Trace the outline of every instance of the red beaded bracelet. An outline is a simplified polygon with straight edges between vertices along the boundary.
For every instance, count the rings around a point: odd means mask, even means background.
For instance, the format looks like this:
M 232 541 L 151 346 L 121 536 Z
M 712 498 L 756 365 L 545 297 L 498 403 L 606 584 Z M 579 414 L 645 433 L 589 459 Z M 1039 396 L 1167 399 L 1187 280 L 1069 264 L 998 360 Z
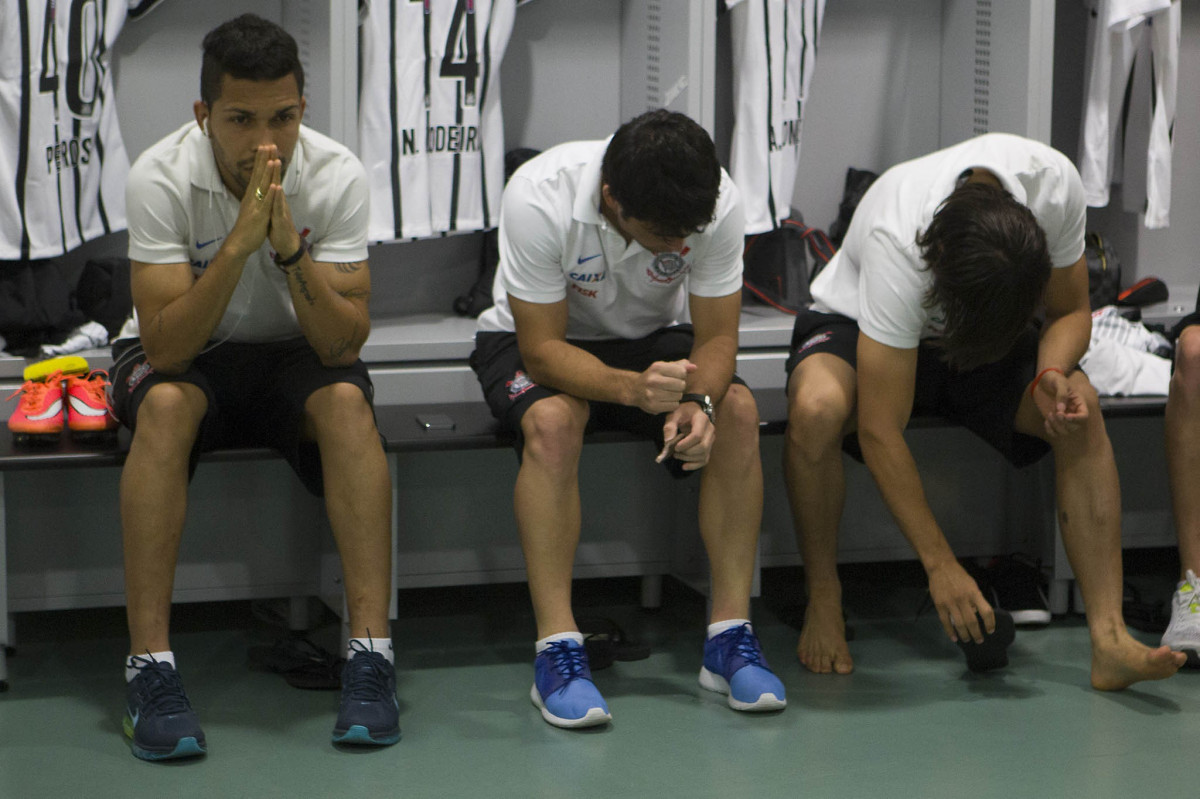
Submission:
M 1040 372 L 1031 383 L 1030 390 L 1030 395 L 1033 399 L 1038 384 L 1045 374 L 1052 371 L 1057 372 L 1061 375 L 1065 375 L 1062 369 L 1055 367 L 1048 367 Z

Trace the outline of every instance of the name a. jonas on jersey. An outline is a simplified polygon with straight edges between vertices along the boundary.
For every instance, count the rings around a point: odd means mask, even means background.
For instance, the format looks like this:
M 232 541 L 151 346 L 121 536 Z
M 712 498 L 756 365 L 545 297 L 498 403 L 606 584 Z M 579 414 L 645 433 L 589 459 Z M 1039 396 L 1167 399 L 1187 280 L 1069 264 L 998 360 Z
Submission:
M 47 174 L 59 174 L 65 169 L 73 169 L 90 163 L 93 149 L 92 137 L 70 139 L 46 146 L 45 151 Z
M 793 119 L 778 123 L 778 135 L 774 127 L 768 128 L 769 148 L 772 152 L 799 146 L 801 137 L 802 123 L 801 119 Z
M 439 125 L 426 128 L 424 153 L 448 152 L 452 153 L 467 152 L 478 152 L 481 148 L 480 138 L 477 126 L 471 125 Z M 418 128 L 407 128 L 402 131 L 401 139 L 403 156 L 415 155 L 420 152 L 417 148 Z

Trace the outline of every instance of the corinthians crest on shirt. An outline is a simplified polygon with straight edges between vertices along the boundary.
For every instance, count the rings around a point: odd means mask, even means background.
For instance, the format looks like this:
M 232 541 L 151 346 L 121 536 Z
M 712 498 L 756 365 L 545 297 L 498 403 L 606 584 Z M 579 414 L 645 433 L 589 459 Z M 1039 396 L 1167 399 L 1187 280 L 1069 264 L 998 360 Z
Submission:
M 662 252 L 655 255 L 647 271 L 647 275 L 652 282 L 669 285 L 679 278 L 687 274 L 690 269 L 690 263 L 684 259 L 691 249 L 686 246 L 679 252 Z

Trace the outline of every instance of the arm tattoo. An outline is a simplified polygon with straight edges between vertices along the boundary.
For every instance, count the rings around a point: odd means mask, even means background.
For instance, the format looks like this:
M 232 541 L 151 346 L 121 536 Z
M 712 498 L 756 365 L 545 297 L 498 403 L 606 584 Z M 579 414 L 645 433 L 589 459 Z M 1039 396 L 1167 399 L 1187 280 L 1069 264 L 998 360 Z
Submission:
M 351 274 L 360 270 L 364 264 L 360 263 L 334 263 L 333 266 L 336 271 L 345 274 Z
M 366 299 L 370 297 L 371 293 L 369 290 L 361 288 L 353 288 L 338 292 L 339 295 L 347 299 L 356 299 L 361 298 Z
M 357 321 L 353 325 L 350 335 L 344 338 L 339 338 L 334 340 L 330 343 L 329 352 L 330 358 L 337 361 L 351 346 L 353 342 L 357 337 Z
M 311 294 L 302 270 L 299 268 L 290 269 L 288 274 L 295 279 L 301 294 L 310 306 L 315 305 L 315 299 Z

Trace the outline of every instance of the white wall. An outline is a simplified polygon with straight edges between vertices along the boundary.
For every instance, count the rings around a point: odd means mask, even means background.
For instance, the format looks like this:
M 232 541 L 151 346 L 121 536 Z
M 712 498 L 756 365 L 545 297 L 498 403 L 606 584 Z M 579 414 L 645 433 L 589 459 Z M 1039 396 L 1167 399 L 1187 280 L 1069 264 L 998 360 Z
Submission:
M 836 216 L 848 166 L 879 172 L 894 164 L 936 149 L 939 145 L 941 0 L 828 0 L 810 103 L 806 111 L 799 171 L 793 204 L 810 224 L 826 229 Z

